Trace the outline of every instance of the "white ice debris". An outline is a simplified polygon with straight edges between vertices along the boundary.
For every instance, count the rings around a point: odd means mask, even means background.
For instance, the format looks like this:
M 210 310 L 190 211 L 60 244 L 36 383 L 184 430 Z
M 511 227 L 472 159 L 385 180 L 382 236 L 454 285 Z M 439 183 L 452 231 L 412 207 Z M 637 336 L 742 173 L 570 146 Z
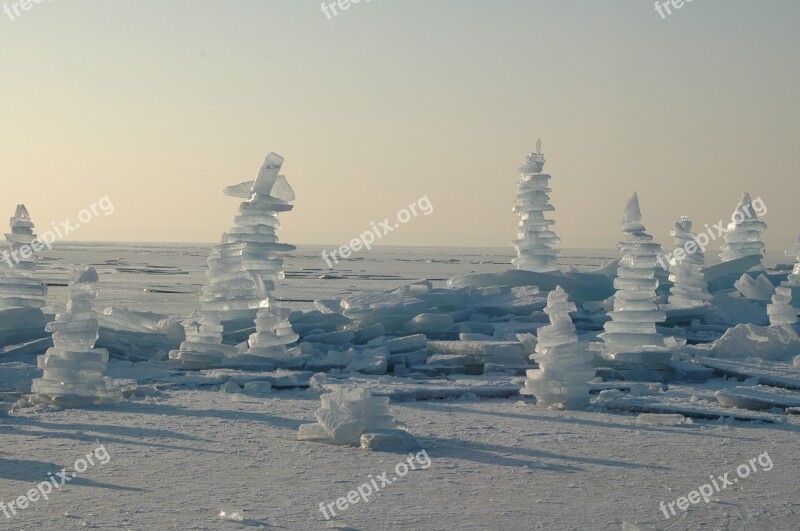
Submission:
M 673 261 L 669 268 L 670 274 L 669 278 L 674 284 L 670 290 L 669 302 L 671 307 L 678 308 L 693 307 L 706 304 L 712 297 L 708 291 L 703 272 L 705 258 L 703 249 L 698 246 L 695 240 L 695 235 L 692 231 L 692 221 L 684 215 L 675 223 L 675 227 L 671 233 L 675 240 L 675 250 L 672 255 Z
M 637 418 L 637 424 L 647 426 L 671 426 L 689 424 L 693 424 L 692 418 L 687 418 L 681 414 L 654 414 L 642 413 Z
M 775 292 L 775 287 L 765 275 L 761 274 L 755 279 L 751 276 L 745 273 L 733 285 L 745 298 L 762 301 L 769 301 L 772 296 Z
M 782 360 L 789 361 L 800 351 L 800 337 L 791 325 L 777 325 L 764 327 L 751 324 L 740 324 L 732 328 L 728 329 L 721 338 L 715 341 L 710 348 L 711 355 L 718 358 L 737 359 L 757 358 L 768 361 Z
M 396 429 L 396 423 L 389 413 L 388 406 L 390 398 L 373 396 L 369 391 L 359 388 L 353 389 L 341 389 L 321 396 L 321 408 L 317 410 L 315 414 L 319 424 L 301 426 L 298 437 L 304 440 L 323 440 L 341 445 L 350 444 L 359 444 L 362 434 Z
M 53 346 L 43 355 L 38 356 L 38 367 L 43 370 L 43 378 L 34 380 L 32 385 L 33 401 L 63 405 L 112 402 L 121 399 L 121 391 L 112 388 L 110 379 L 104 378 L 103 373 L 109 358 L 107 349 L 94 348 L 98 335 L 98 324 L 91 302 L 96 298 L 98 275 L 93 267 L 84 266 L 71 270 L 66 312 L 58 314 L 54 322 L 48 323 L 47 330 L 53 334 Z
M 625 208 L 622 229 L 628 235 L 627 240 L 619 244 L 622 255 L 614 285 L 617 290 L 614 299 L 614 311 L 608 312 L 612 320 L 604 324 L 605 332 L 600 335 L 605 345 L 603 357 L 624 366 L 647 366 L 660 369 L 669 359 L 672 354 L 665 347 L 663 336 L 657 332 L 655 324 L 666 320 L 666 315 L 654 302 L 658 281 L 655 277 L 655 268 L 661 248 L 645 230 L 642 220 L 637 194 L 635 192 Z
M 567 408 L 579 408 L 588 406 L 590 386 L 588 382 L 595 376 L 595 370 L 592 366 L 594 352 L 588 350 L 586 343 L 578 340 L 575 327 L 568 313 L 577 311 L 575 305 L 568 301 L 568 296 L 561 287 L 549 293 L 547 306 L 544 311 L 550 318 L 551 324 L 538 330 L 538 339 L 533 356 L 540 368 L 527 370 L 527 378 L 520 394 L 536 396 L 538 405 L 547 406 L 561 405 Z
M 744 193 L 735 211 L 724 235 L 724 243 L 721 249 L 720 257 L 722 261 L 726 262 L 747 256 L 758 255 L 759 261 L 764 252 L 765 247 L 761 239 L 761 233 L 767 229 L 766 223 L 760 221 L 749 194 Z M 764 270 L 760 263 L 752 269 L 755 271 Z
M 550 228 L 555 221 L 544 218 L 544 213 L 556 210 L 550 203 L 549 193 L 551 190 L 548 186 L 550 175 L 541 173 L 545 162 L 541 149 L 541 139 L 537 143 L 537 151 L 528 155 L 520 168 L 521 175 L 517 182 L 516 204 L 513 210 L 520 218 L 518 225 L 517 238 L 512 242 L 519 255 L 512 262 L 518 269 L 536 272 L 558 272 L 556 258 L 559 252 L 552 247 L 561 241 Z

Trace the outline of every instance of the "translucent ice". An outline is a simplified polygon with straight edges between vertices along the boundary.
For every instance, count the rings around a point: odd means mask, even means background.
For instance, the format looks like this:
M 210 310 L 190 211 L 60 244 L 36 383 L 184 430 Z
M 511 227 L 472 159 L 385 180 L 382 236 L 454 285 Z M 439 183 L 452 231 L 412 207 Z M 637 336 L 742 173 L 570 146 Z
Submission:
M 358 444 L 363 433 L 394 429 L 396 425 L 395 420 L 390 416 L 388 408 L 389 398 L 372 396 L 367 390 L 357 388 L 352 390 L 342 389 L 321 396 L 322 407 L 314 413 L 319 424 L 328 436 L 328 441 L 338 444 Z M 319 440 L 322 432 L 317 428 L 307 427 L 301 427 L 299 438 Z
M 108 350 L 93 348 L 98 336 L 98 323 L 90 305 L 97 295 L 97 274 L 93 267 L 84 266 L 71 271 L 68 293 L 70 308 L 67 312 L 58 314 L 55 321 L 48 324 L 47 330 L 53 333 L 54 346 L 48 349 L 45 355 L 38 356 L 38 367 L 43 370 L 43 377 L 32 382 L 33 401 L 65 405 L 109 402 L 121 399 L 121 391 L 112 387 L 109 380 L 102 376 L 108 359 Z
M 675 285 L 670 289 L 669 304 L 675 308 L 683 308 L 704 305 L 712 298 L 708 290 L 703 271 L 705 258 L 702 248 L 698 247 L 695 241 L 695 235 L 692 231 L 692 221 L 686 217 L 682 217 L 676 222 L 675 227 L 671 233 L 675 240 L 675 250 L 673 254 L 673 260 L 669 268 L 670 274 L 669 279 Z
M 520 218 L 518 225 L 517 239 L 512 242 L 517 251 L 518 256 L 512 261 L 518 269 L 537 272 L 558 272 L 556 261 L 558 252 L 552 248 L 561 241 L 549 227 L 555 222 L 544 217 L 544 212 L 555 211 L 550 202 L 549 194 L 551 190 L 548 186 L 550 175 L 541 173 L 545 160 L 541 152 L 541 141 L 537 141 L 537 153 L 529 154 L 520 168 L 521 175 L 517 182 L 516 204 L 513 210 Z
M 565 291 L 558 287 L 549 294 L 547 306 L 544 311 L 550 318 L 550 325 L 538 329 L 538 341 L 532 356 L 539 365 L 540 369 L 531 369 L 526 372 L 528 376 L 520 394 L 535 396 L 539 405 L 547 406 L 560 405 L 567 408 L 579 408 L 589 405 L 589 382 L 595 375 L 595 370 L 592 366 L 594 353 L 588 350 L 585 342 L 578 341 L 576 330 L 568 313 L 576 311 L 575 305 L 569 301 Z
M 750 255 L 763 255 L 765 247 L 761 240 L 761 233 L 766 230 L 767 225 L 758 219 L 758 214 L 748 193 L 744 193 L 741 200 L 733 214 L 731 223 L 727 226 L 727 231 L 724 235 L 724 244 L 721 249 L 720 258 L 724 262 Z M 759 265 L 752 270 L 763 270 L 763 266 Z

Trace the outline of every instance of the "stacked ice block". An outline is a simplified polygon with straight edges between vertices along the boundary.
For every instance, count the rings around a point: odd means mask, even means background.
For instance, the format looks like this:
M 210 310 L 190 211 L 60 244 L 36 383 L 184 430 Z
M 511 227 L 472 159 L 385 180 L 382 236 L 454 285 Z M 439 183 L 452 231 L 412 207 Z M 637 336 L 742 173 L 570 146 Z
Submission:
M 535 396 L 538 405 L 547 406 L 561 405 L 567 408 L 578 408 L 588 406 L 590 387 L 588 383 L 595 375 L 596 370 L 592 368 L 594 353 L 589 351 L 585 342 L 578 341 L 576 330 L 569 313 L 576 311 L 576 306 L 568 300 L 568 294 L 559 286 L 549 293 L 545 313 L 549 316 L 551 324 L 538 330 L 538 340 L 535 352 L 532 357 L 539 365 L 540 369 L 529 369 L 521 394 Z
M 637 194 L 635 192 L 626 206 L 622 228 L 627 235 L 627 240 L 619 244 L 622 255 L 614 284 L 617 290 L 614 297 L 614 311 L 608 312 L 611 320 L 604 325 L 605 332 L 600 335 L 604 343 L 604 358 L 620 368 L 641 368 L 662 369 L 672 354 L 665 347 L 664 339 L 656 330 L 655 324 L 665 320 L 666 315 L 654 302 L 658 281 L 655 277 L 655 268 L 661 248 L 645 230 L 642 220 Z
M 798 240 L 791 249 L 785 252 L 786 256 L 794 257 L 796 262 L 793 269 L 793 273 L 789 274 L 787 280 L 780 285 L 789 289 L 792 291 L 792 304 L 796 307 L 800 307 L 800 236 Z
M 196 312 L 183 322 L 186 339 L 181 344 L 179 350 L 174 350 L 169 353 L 169 359 L 174 363 L 188 369 L 204 369 L 221 363 L 225 358 L 238 355 L 238 349 L 234 346 L 222 344 L 222 337 L 223 327 L 219 320 L 214 314 L 201 316 L 200 312 Z
M 298 341 L 299 335 L 294 332 L 288 319 L 289 311 L 284 309 L 273 310 L 269 308 L 263 308 L 258 311 L 255 321 L 256 332 L 251 335 L 248 342 L 249 347 L 245 353 L 251 355 L 267 358 L 276 362 L 277 366 L 282 366 L 282 361 L 288 361 L 291 356 L 287 346 Z
M 788 287 L 782 286 L 775 289 L 775 293 L 771 299 L 771 303 L 767 307 L 767 311 L 771 325 L 791 325 L 798 322 L 798 309 L 792 305 L 792 290 Z
M 207 285 L 202 289 L 201 298 L 202 314 L 206 317 L 215 316 L 223 323 L 236 320 L 253 320 L 258 310 L 269 306 L 269 291 L 274 290 L 274 281 L 284 278 L 283 261 L 278 254 L 294 250 L 295 246 L 279 243 L 276 231 L 280 226 L 277 213 L 288 211 L 294 207 L 289 203 L 296 197 L 285 177 L 278 174 L 284 159 L 275 153 L 269 153 L 255 181 L 250 181 L 226 188 L 224 194 L 247 199 L 239 205 L 239 214 L 234 217 L 234 226 L 222 236 L 221 243 L 213 248 L 208 258 Z M 262 281 L 267 290 L 266 299 L 262 294 L 256 277 Z
M 541 152 L 541 140 L 537 144 L 537 152 L 529 154 L 520 168 L 521 175 L 517 182 L 516 204 L 513 210 L 519 217 L 517 238 L 512 242 L 519 255 L 512 262 L 518 269 L 536 272 L 558 272 L 556 261 L 558 251 L 552 248 L 561 241 L 549 227 L 555 222 L 544 217 L 544 212 L 555 211 L 554 207 L 550 204 L 549 194 L 551 190 L 548 186 L 550 175 L 541 173 L 545 160 Z
M 670 272 L 669 280 L 675 283 L 670 290 L 669 303 L 673 308 L 685 308 L 706 305 L 712 297 L 708 291 L 703 271 L 705 258 L 703 249 L 698 246 L 692 228 L 692 221 L 684 216 L 677 221 L 671 234 L 675 239 L 675 252 L 673 252 L 673 261 L 669 268 Z
M 321 396 L 322 407 L 314 413 L 319 423 L 300 426 L 299 438 L 309 440 L 324 440 L 339 444 L 354 444 L 358 442 L 362 434 L 372 432 L 396 429 L 396 423 L 389 413 L 389 398 L 374 396 L 367 390 L 357 388 L 352 390 L 342 389 Z
M 37 242 L 33 224 L 25 205 L 18 205 L 14 216 L 10 218 L 11 232 L 4 234 L 9 245 L 3 254 L 3 258 L 0 262 L 0 346 L 8 342 L 17 342 L 44 336 L 45 317 L 41 309 L 45 306 L 47 290 L 45 285 L 31 276 L 35 270 L 35 257 L 31 251 L 39 250 L 32 243 Z
M 725 262 L 752 255 L 763 256 L 765 246 L 761 239 L 761 233 L 767 229 L 767 224 L 759 220 L 751 199 L 748 193 L 744 193 L 740 202 L 733 214 L 724 237 L 725 244 L 721 247 L 720 259 Z M 757 265 L 751 270 L 763 270 L 763 266 Z
M 97 273 L 93 267 L 83 266 L 71 270 L 67 307 L 65 312 L 57 314 L 56 321 L 47 324 L 47 331 L 52 332 L 54 346 L 38 357 L 38 367 L 43 370 L 43 377 L 33 381 L 32 390 L 34 401 L 64 405 L 76 405 L 116 401 L 121 398 L 121 392 L 112 387 L 109 379 L 102 377 L 109 355 L 106 349 L 94 348 L 98 335 L 98 323 L 91 304 L 97 295 Z

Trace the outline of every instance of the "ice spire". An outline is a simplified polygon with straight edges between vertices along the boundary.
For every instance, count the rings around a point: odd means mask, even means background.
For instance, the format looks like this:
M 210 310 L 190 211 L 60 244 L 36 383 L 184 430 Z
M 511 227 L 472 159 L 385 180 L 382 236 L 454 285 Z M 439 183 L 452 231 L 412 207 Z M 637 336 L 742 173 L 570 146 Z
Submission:
M 512 242 L 519 255 L 512 262 L 518 269 L 539 272 L 558 272 L 556 260 L 559 251 L 552 249 L 553 246 L 561 241 L 549 227 L 556 222 L 544 218 L 544 212 L 555 211 L 554 207 L 550 204 L 549 194 L 551 190 L 548 186 L 550 175 L 541 173 L 545 162 L 544 157 L 541 153 L 541 139 L 537 143 L 537 151 L 528 155 L 520 168 L 521 175 L 517 182 L 516 205 L 513 210 L 520 218 L 518 225 L 517 239 Z
M 738 205 L 731 218 L 732 220 L 727 227 L 727 231 L 724 235 L 724 243 L 721 249 L 720 259 L 725 262 L 752 255 L 763 256 L 765 246 L 761 240 L 761 233 L 767 229 L 767 224 L 758 219 L 758 214 L 748 193 L 744 193 Z M 763 270 L 761 263 L 750 270 L 757 271 Z
M 627 235 L 627 239 L 619 244 L 622 255 L 614 285 L 617 290 L 614 299 L 614 310 L 608 314 L 612 320 L 604 324 L 605 332 L 600 336 L 605 344 L 604 356 L 607 360 L 637 366 L 648 365 L 652 367 L 661 366 L 670 358 L 670 352 L 666 351 L 663 336 L 656 331 L 655 324 L 666 320 L 666 315 L 654 302 L 658 281 L 655 277 L 655 268 L 661 248 L 646 231 L 641 221 L 641 213 L 637 194 L 635 192 L 626 205 L 621 228 Z
M 703 271 L 705 259 L 703 249 L 697 245 L 696 236 L 692 231 L 692 221 L 683 215 L 675 224 L 675 228 L 670 232 L 674 239 L 675 249 L 672 262 L 669 269 L 670 273 L 669 279 L 674 284 L 670 290 L 669 302 L 672 307 L 679 308 L 693 307 L 704 305 L 712 298 L 708 291 Z

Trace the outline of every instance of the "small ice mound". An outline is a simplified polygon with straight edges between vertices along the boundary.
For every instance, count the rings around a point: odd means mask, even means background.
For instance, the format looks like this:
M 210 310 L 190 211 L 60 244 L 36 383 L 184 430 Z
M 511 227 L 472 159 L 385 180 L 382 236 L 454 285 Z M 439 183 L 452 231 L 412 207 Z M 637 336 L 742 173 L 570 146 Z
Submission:
M 224 521 L 235 522 L 244 522 L 245 519 L 243 511 L 236 509 L 238 510 L 223 510 L 219 513 L 218 517 Z
M 751 269 L 755 271 L 763 270 L 760 260 L 764 252 L 765 246 L 761 240 L 761 233 L 767 229 L 767 225 L 758 219 L 758 214 L 748 193 L 744 193 L 741 200 L 733 214 L 724 237 L 724 243 L 721 249 L 720 258 L 722 262 L 726 262 L 748 256 L 755 255 L 759 256 L 759 264 Z
M 267 307 L 258 310 L 255 321 L 256 329 L 255 333 L 251 334 L 248 341 L 248 348 L 243 354 L 274 360 L 277 366 L 282 366 L 288 363 L 293 356 L 287 346 L 296 343 L 300 336 L 294 332 L 288 318 L 290 312 L 285 309 Z M 268 293 L 263 294 L 268 298 Z M 257 283 L 261 280 L 256 278 Z
M 63 406 L 77 406 L 86 404 L 115 402 L 122 399 L 122 390 L 114 387 L 111 380 L 103 375 L 109 356 L 107 349 L 94 348 L 98 335 L 98 322 L 91 303 L 97 296 L 97 273 L 93 267 L 83 266 L 71 270 L 68 292 L 67 312 L 56 315 L 56 320 L 47 325 L 46 330 L 52 333 L 54 346 L 48 349 L 46 353 L 37 357 L 38 367 L 43 370 L 43 377 L 32 382 L 32 402 L 55 404 Z
M 592 365 L 595 353 L 587 349 L 587 343 L 578 341 L 576 329 L 568 313 L 576 311 L 575 303 L 569 302 L 567 293 L 559 286 L 550 293 L 545 311 L 550 317 L 551 324 L 538 330 L 538 340 L 533 357 L 540 367 L 538 370 L 532 369 L 527 370 L 527 378 L 520 392 L 524 395 L 534 395 L 537 400 L 537 405 L 546 406 L 562 405 L 567 408 L 580 408 L 590 405 L 590 386 L 588 382 L 595 376 L 596 372 Z
M 360 438 L 360 447 L 367 450 L 391 452 L 403 452 L 417 450 L 421 447 L 417 441 L 411 434 L 404 430 L 400 429 L 393 429 L 389 430 L 378 430 L 362 434 Z
M 372 396 L 370 392 L 363 389 L 357 388 L 352 390 L 342 389 L 321 396 L 321 408 L 317 410 L 315 414 L 319 424 L 301 426 L 298 437 L 303 440 L 323 440 L 339 445 L 358 444 L 362 434 L 385 430 L 394 430 L 397 422 L 390 416 L 388 408 L 389 398 Z M 322 429 L 327 436 L 323 438 Z
M 186 339 L 181 344 L 179 349 L 170 351 L 169 358 L 172 363 L 187 369 L 205 369 L 218 364 L 226 358 L 238 355 L 239 351 L 235 346 L 222 344 L 222 337 L 223 327 L 216 315 L 203 315 L 199 312 L 195 312 L 182 323 L 184 327 Z
M 788 287 L 777 287 L 774 294 L 771 299 L 772 303 L 767 306 L 767 312 L 769 316 L 771 325 L 791 325 L 798 322 L 798 309 L 791 305 L 792 297 L 792 290 Z
M 512 242 L 519 256 L 511 261 L 519 270 L 546 273 L 559 271 L 556 261 L 559 252 L 552 247 L 561 241 L 550 228 L 555 221 L 544 218 L 544 212 L 551 212 L 556 209 L 550 204 L 549 192 L 552 190 L 548 187 L 550 175 L 542 174 L 545 159 L 541 152 L 541 139 L 537 143 L 537 152 L 529 154 L 520 168 L 521 175 L 517 182 L 516 204 L 513 210 L 520 218 L 517 231 L 517 238 Z
M 672 426 L 693 424 L 693 420 L 680 414 L 652 414 L 642 413 L 637 418 L 637 424 L 645 426 Z
M 749 324 L 739 324 L 725 332 L 722 337 L 712 343 L 710 349 L 710 355 L 718 358 L 743 360 L 749 358 L 756 358 L 767 361 L 790 361 L 800 350 L 800 336 L 791 325 L 774 325 L 765 327 Z
M 670 274 L 669 279 L 674 284 L 670 290 L 669 302 L 672 307 L 677 308 L 693 307 L 707 304 L 712 297 L 708 291 L 703 271 L 705 259 L 703 249 L 696 244 L 696 234 L 692 232 L 692 221 L 683 215 L 676 223 L 675 227 L 671 233 L 675 240 L 675 251 L 673 251 L 673 262 L 669 268 Z

